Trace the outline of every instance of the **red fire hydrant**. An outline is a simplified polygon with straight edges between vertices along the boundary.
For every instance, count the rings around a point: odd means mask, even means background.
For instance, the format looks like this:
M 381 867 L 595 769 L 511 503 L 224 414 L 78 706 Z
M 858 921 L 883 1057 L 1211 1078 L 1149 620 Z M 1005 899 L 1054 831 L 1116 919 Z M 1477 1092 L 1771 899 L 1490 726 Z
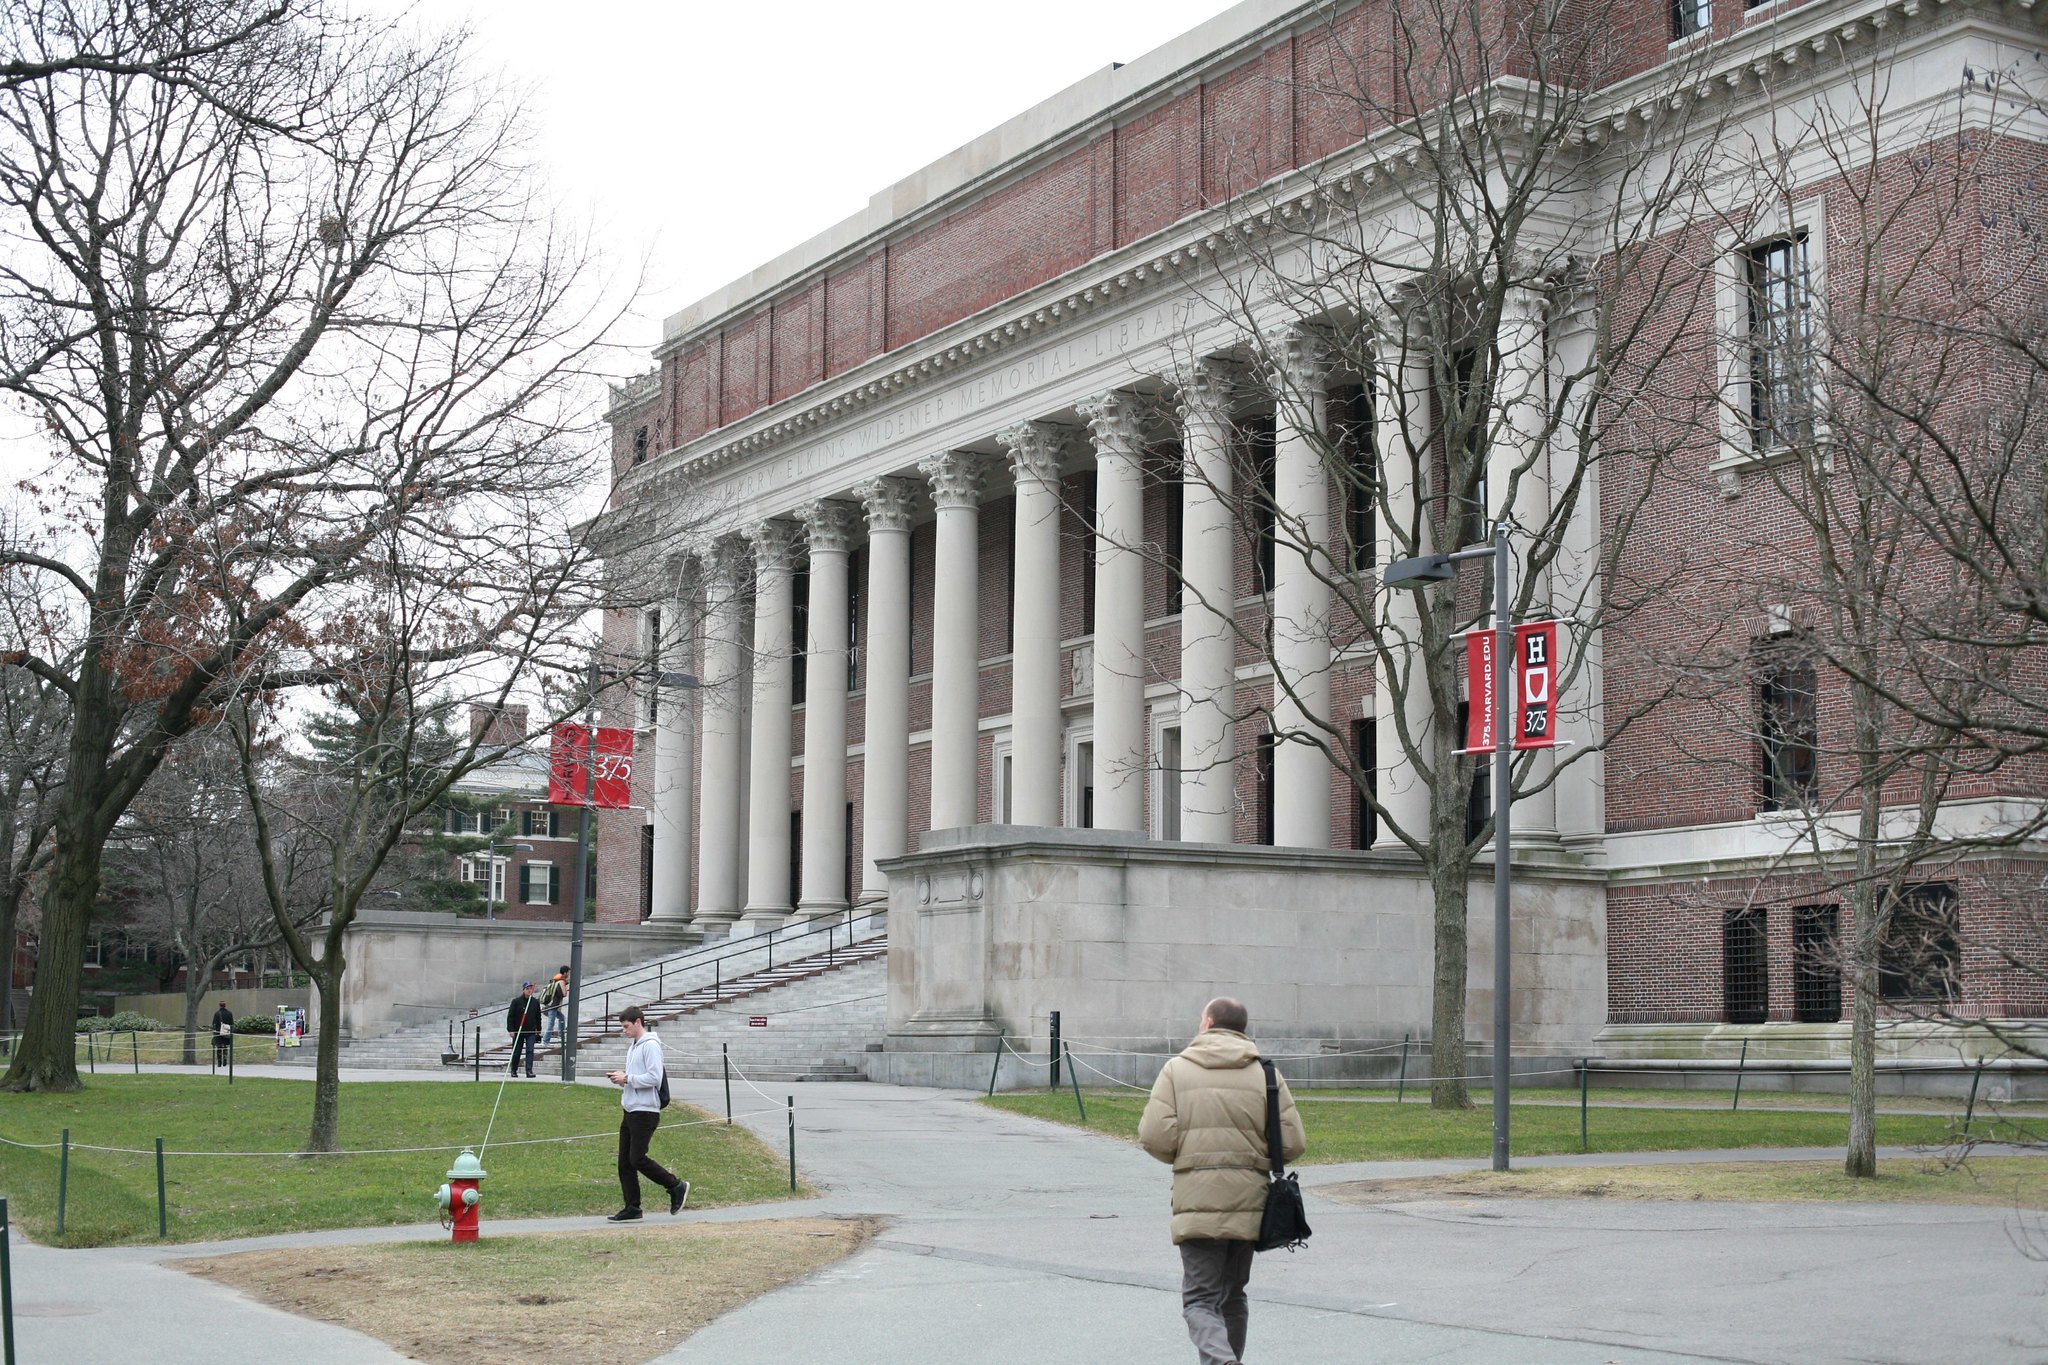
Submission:
M 480 1182 L 487 1174 L 474 1153 L 465 1148 L 455 1160 L 447 1175 L 448 1183 L 441 1186 L 435 1196 L 437 1204 L 445 1211 L 442 1219 L 453 1228 L 453 1242 L 477 1242 L 479 1235 Z

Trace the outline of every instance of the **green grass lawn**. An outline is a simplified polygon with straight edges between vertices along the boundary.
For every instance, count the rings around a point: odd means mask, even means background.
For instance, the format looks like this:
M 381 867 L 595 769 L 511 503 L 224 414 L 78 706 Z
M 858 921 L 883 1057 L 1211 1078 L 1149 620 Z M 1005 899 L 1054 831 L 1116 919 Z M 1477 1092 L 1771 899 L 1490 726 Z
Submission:
M 1473 1091 L 1473 1110 L 1435 1112 L 1425 1101 L 1403 1104 L 1367 1103 L 1295 1093 L 1307 1129 L 1308 1149 L 1304 1164 L 1373 1160 L 1484 1157 L 1491 1151 L 1491 1110 L 1486 1091 Z M 1661 1109 L 1630 1105 L 1604 1106 L 1596 1102 L 1590 1110 L 1586 1149 L 1595 1152 L 1838 1146 L 1846 1143 L 1846 1114 L 1712 1109 Z M 1581 1151 L 1578 1107 L 1547 1104 L 1514 1104 L 1511 1128 L 1511 1152 L 1526 1156 Z M 1129 1090 L 1086 1095 L 1088 1129 L 1134 1142 L 1145 1097 Z M 1936 1114 L 1879 1117 L 1878 1141 L 1890 1145 L 1940 1144 L 1960 1127 L 1960 1112 L 1953 1118 Z M 981 1102 L 1012 1112 L 1070 1124 L 1079 1124 L 1071 1093 L 1003 1094 Z M 1971 1133 L 1993 1139 L 2007 1126 L 2003 1120 L 1988 1119 L 1980 1110 Z
M 182 1075 L 111 1076 L 104 1072 L 75 1094 L 0 1094 L 0 1136 L 17 1143 L 53 1142 L 68 1127 L 72 1141 L 65 1236 L 55 1236 L 59 1152 L 0 1145 L 0 1194 L 8 1198 L 11 1219 L 37 1240 L 84 1247 L 156 1240 L 157 1210 L 153 1140 L 161 1136 L 168 1152 L 258 1152 L 260 1157 L 168 1156 L 165 1164 L 170 1239 L 184 1242 L 322 1228 L 431 1221 L 439 1214 L 431 1196 L 444 1179 L 453 1151 L 294 1158 L 308 1126 L 313 1089 L 309 1082 Z M 615 1139 L 620 1110 L 615 1091 L 535 1081 L 507 1085 L 484 1160 L 483 1218 L 607 1214 L 618 1207 Z M 340 1142 L 350 1150 L 475 1144 L 482 1139 L 498 1085 L 451 1082 L 346 1082 L 341 1089 Z M 656 1159 L 694 1182 L 691 1206 L 742 1204 L 789 1198 L 786 1155 L 766 1147 L 742 1126 L 677 1126 L 705 1115 L 680 1106 L 669 1110 L 651 1148 Z M 514 1140 L 604 1133 L 592 1141 L 512 1146 Z M 82 1145 L 144 1149 L 138 1156 L 83 1150 Z

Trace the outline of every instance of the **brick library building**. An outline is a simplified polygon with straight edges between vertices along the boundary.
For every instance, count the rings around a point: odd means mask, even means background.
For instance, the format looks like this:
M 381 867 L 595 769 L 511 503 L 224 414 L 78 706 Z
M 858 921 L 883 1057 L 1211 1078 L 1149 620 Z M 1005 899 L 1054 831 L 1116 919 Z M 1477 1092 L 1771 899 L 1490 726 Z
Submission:
M 1994 1057 L 2047 1012 L 2041 442 L 2023 417 L 2042 398 L 2040 190 L 2048 165 L 2037 10 L 1982 0 L 1596 0 L 1589 4 L 1245 1 L 1136 60 L 1102 69 L 883 191 L 852 216 L 668 320 L 650 372 L 612 391 L 614 560 L 654 588 L 607 620 L 611 649 L 696 684 L 611 698 L 608 721 L 638 728 L 637 806 L 601 816 L 598 919 L 661 922 L 715 939 L 854 917 L 889 937 L 888 1051 L 966 1054 L 1041 1032 L 1054 1008 L 1074 1033 L 1146 1049 L 1186 1035 L 1211 994 L 1245 997 L 1260 1035 L 1345 1050 L 1444 1028 L 1431 983 L 1447 951 L 1465 959 L 1467 1038 L 1489 1045 L 1493 953 L 1511 952 L 1518 1056 L 1841 1058 L 1859 980 L 1895 1057 Z M 1553 671 L 1514 683 L 1512 790 L 1513 933 L 1498 946 L 1491 925 L 1492 759 L 1467 742 L 1494 689 L 1467 656 L 1495 619 L 1495 567 L 1481 554 L 1500 529 L 1512 618 L 1558 623 Z

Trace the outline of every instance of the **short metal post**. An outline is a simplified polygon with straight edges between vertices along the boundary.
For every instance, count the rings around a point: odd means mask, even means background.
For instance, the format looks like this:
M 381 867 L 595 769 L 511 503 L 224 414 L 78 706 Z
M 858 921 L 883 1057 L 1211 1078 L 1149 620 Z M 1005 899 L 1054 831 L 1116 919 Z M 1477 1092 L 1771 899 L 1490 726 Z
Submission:
M 797 1190 L 796 1159 L 795 1147 L 796 1135 L 794 1120 L 794 1094 L 788 1096 L 787 1127 L 789 1162 L 789 1185 L 792 1192 Z
M 89 1074 L 96 1074 L 96 1054 L 97 1048 L 95 1035 L 87 1032 Z
M 1005 1035 L 999 1033 L 997 1049 L 988 1088 L 988 1096 L 992 1097 L 994 1093 L 1005 1044 L 1004 1039 Z
M 228 1084 L 232 1086 L 234 1078 L 236 1043 L 235 1035 L 231 1033 L 229 1037 L 230 1045 L 228 1052 Z
M 473 1080 L 479 1082 L 481 1078 L 481 1029 L 478 1025 L 475 1030 L 474 1045 L 472 1057 L 473 1065 Z
M 657 1000 L 665 997 L 665 958 L 657 966 Z
M 1742 1042 L 1742 1048 L 1738 1063 L 1738 1069 L 1731 1106 L 1731 1111 L 1738 1109 L 1746 1062 L 1746 1055 L 1749 1040 L 1745 1038 Z
M 1581 1152 L 1589 1151 L 1588 1136 L 1588 1095 L 1590 1070 L 1589 1059 L 1583 1058 L 1579 1062 L 1581 1101 Z
M 136 1030 L 131 1029 L 131 1057 L 133 1074 L 139 1075 L 139 1052 L 138 1035 Z
M 61 1238 L 65 1232 L 68 1197 L 68 1171 L 70 1136 L 70 1129 L 66 1128 L 61 1131 L 60 1148 L 60 1168 L 56 1226 L 56 1235 Z
M 719 1003 L 722 999 L 722 956 L 714 959 L 714 990 L 713 1003 Z
M 1068 1062 L 1068 1075 L 1076 1101 L 1080 1119 L 1084 1126 L 1087 1122 L 1085 1108 L 1078 1082 L 1078 1068 L 1072 1064 L 1071 1050 L 1062 1043 L 1062 1049 L 1067 1052 Z
M 1051 1060 L 1049 1076 L 1049 1088 L 1056 1091 L 1060 1083 L 1061 1073 L 1060 1063 L 1063 1046 L 1061 1034 L 1061 1011 L 1054 1010 L 1049 1013 L 1050 1028 L 1049 1049 Z
M 0 1349 L 4 1349 L 4 1365 L 15 1365 L 16 1358 L 14 1336 L 9 1215 L 7 1198 L 0 1195 Z
M 603 996 L 603 1017 L 601 1021 L 601 1036 L 608 1038 L 612 1013 L 609 1004 L 611 991 L 607 990 Z
M 729 1056 L 729 1043 L 721 1042 L 721 1059 L 724 1082 L 725 1102 L 727 1126 L 730 1127 L 733 1119 L 730 1081 L 731 1075 Z
M 1408 1066 L 1410 1040 L 1411 1034 L 1404 1033 L 1401 1052 L 1400 1072 L 1397 1084 L 1397 1104 L 1404 1102 L 1405 1096 L 1405 1079 Z
M 1963 1129 L 1964 1136 L 1968 1135 L 1973 1117 L 1975 1104 L 1985 1063 L 1981 1056 L 1974 1072 L 1969 1092 Z
M 163 1138 L 158 1136 L 155 1140 L 155 1152 L 157 1187 L 159 1211 L 159 1240 L 167 1239 L 167 1204 Z

